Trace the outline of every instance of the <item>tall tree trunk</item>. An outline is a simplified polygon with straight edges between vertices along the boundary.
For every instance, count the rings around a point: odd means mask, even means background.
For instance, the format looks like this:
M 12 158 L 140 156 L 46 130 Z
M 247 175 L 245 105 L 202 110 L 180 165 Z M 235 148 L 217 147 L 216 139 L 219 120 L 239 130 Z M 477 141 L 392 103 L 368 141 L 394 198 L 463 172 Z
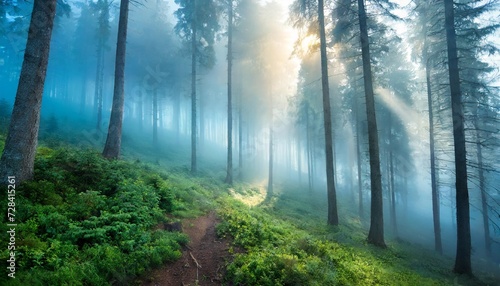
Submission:
M 80 98 L 80 113 L 84 115 L 86 103 L 87 83 L 87 80 L 86 75 L 82 74 L 81 76 L 82 80 L 82 84 Z
M 0 181 L 5 182 L 8 176 L 15 176 L 18 182 L 28 180 L 33 177 L 35 156 L 39 129 L 40 117 L 40 112 L 49 55 L 51 39 L 56 9 L 56 0 L 35 0 L 33 6 L 25 52 L 12 114 L 3 152 L 0 162 Z
M 227 109 L 227 137 L 227 173 L 225 181 L 226 183 L 231 184 L 233 183 L 233 178 L 232 141 L 232 127 L 233 123 L 232 116 L 232 59 L 232 47 L 233 13 L 233 1 L 231 0 L 228 3 L 228 35 L 227 58 L 228 63 L 227 78 L 228 78 L 227 89 L 228 104 Z
M 142 130 L 143 124 L 143 106 L 143 99 L 142 94 L 139 98 L 137 105 L 138 113 L 139 128 L 141 128 Z
M 331 115 L 331 107 L 329 94 L 328 71 L 326 47 L 326 39 L 324 19 L 324 0 L 319 0 L 318 3 L 319 27 L 320 31 L 320 45 L 321 61 L 322 83 L 322 92 L 323 104 L 324 122 L 325 144 L 326 175 L 327 181 L 328 207 L 328 225 L 338 225 L 338 219 L 336 195 L 334 175 L 333 150 L 332 128 Z
M 478 162 L 478 173 L 479 187 L 481 195 L 481 209 L 483 222 L 484 236 L 486 254 L 488 258 L 491 258 L 491 245 L 492 243 L 490 235 L 489 223 L 488 208 L 488 204 L 486 190 L 483 161 L 482 147 L 481 138 L 481 133 L 482 127 L 479 120 L 479 105 L 476 111 L 476 116 L 474 122 L 475 127 L 476 131 L 476 150 Z
M 176 137 L 176 142 L 178 146 L 180 134 L 180 129 L 181 119 L 180 121 L 181 113 L 180 111 L 181 107 L 181 100 L 180 95 L 179 93 L 175 93 L 174 97 L 173 112 L 173 126 L 175 131 Z
M 311 157 L 312 159 L 311 145 L 312 145 L 310 141 L 311 140 L 310 129 L 309 106 L 307 104 L 305 112 L 306 122 L 306 138 L 307 158 L 308 179 L 308 184 L 309 192 L 311 192 L 313 188 L 312 175 L 312 162 Z
M 434 230 L 435 250 L 442 255 L 441 225 L 440 224 L 440 201 L 439 194 L 437 186 L 436 171 L 435 161 L 434 130 L 434 122 L 432 100 L 431 82 L 430 73 L 430 63 L 428 57 L 426 60 L 426 76 L 427 94 L 429 114 L 429 125 L 430 157 L 431 186 L 432 190 L 432 198 L 433 220 Z
M 160 128 L 164 128 L 164 123 L 165 125 L 164 121 L 163 108 L 161 107 L 159 102 L 157 104 L 159 105 L 157 106 L 158 112 L 158 125 Z
M 97 59 L 96 81 L 95 86 L 95 99 L 97 115 L 96 129 L 100 131 L 101 130 L 102 120 L 103 97 L 103 85 L 104 53 L 104 49 L 103 45 L 100 41 L 97 53 L 98 54 Z
M 269 152 L 268 181 L 266 200 L 269 200 L 273 195 L 273 181 L 274 177 L 273 168 L 273 162 L 274 158 L 273 153 L 273 136 L 272 119 L 271 121 L 271 125 L 269 129 L 269 144 L 268 149 L 269 147 Z
M 156 87 L 153 91 L 153 101 L 152 99 L 153 110 L 152 115 L 153 113 L 153 144 L 156 148 L 158 145 L 158 98 L 157 89 Z
M 391 145 L 389 152 L 390 152 L 389 159 L 389 166 L 390 184 L 391 206 L 391 224 L 394 236 L 394 237 L 398 237 L 397 219 L 396 216 L 396 201 L 395 190 L 394 161 L 392 147 Z
M 199 96 L 200 100 L 197 103 L 198 120 L 198 124 L 197 129 L 199 133 L 198 132 L 197 141 L 197 146 L 199 150 L 203 148 L 206 140 L 206 133 L 207 125 L 209 129 L 210 127 L 210 123 L 209 119 L 208 121 L 209 124 L 206 124 L 205 111 L 206 111 L 205 107 L 205 103 L 206 97 L 203 97 L 201 93 L 197 93 L 197 99 Z M 210 132 L 207 133 L 210 135 Z
M 299 186 L 303 187 L 302 186 L 302 152 L 301 139 L 300 134 L 297 134 L 297 139 L 296 137 L 297 143 L 297 150 L 296 154 L 297 158 L 298 174 L 298 180 Z
M 464 117 L 461 94 L 458 60 L 456 37 L 454 21 L 454 8 L 453 0 L 444 0 L 445 16 L 445 23 L 447 43 L 448 61 L 449 76 L 452 107 L 454 146 L 456 183 L 457 230 L 457 249 L 454 272 L 461 274 L 472 274 L 471 261 L 471 247 L 470 220 L 469 199 L 467 179 L 466 149 L 464 127 Z
M 238 146 L 238 157 L 239 155 L 238 162 L 238 171 L 239 169 L 238 175 L 240 180 L 242 179 L 243 165 L 243 127 L 242 116 L 241 99 L 241 95 L 240 98 L 239 104 L 238 119 Z
M 369 151 L 370 161 L 371 197 L 371 207 L 370 228 L 368 238 L 369 243 L 382 247 L 386 247 L 384 239 L 383 201 L 379 152 L 378 133 L 376 118 L 371 67 L 370 58 L 370 53 L 366 12 L 364 4 L 364 0 L 358 0 L 358 13 L 360 25 L 360 36 L 362 52 L 363 69 L 366 104 L 368 127 Z
M 126 46 L 127 28 L 129 5 L 129 0 L 121 0 L 118 31 L 116 56 L 115 69 L 115 78 L 113 100 L 107 137 L 103 153 L 103 157 L 116 159 L 120 156 L 124 105 L 124 76 L 125 68 Z
M 192 64 L 191 62 L 192 67 L 191 90 L 192 88 L 191 99 L 191 173 L 197 173 L 197 115 L 196 108 L 197 110 L 196 85 L 197 47 L 196 43 L 197 33 L 196 20 L 194 17 L 192 20 Z M 196 9 L 196 0 L 194 0 L 194 12 Z M 196 11 L 192 14 L 196 16 Z
M 354 112 L 355 112 L 356 134 L 356 152 L 357 168 L 358 190 L 358 204 L 359 202 L 358 209 L 360 218 L 364 218 L 363 197 L 362 168 L 361 170 L 362 165 L 361 146 L 360 147 L 361 142 L 360 138 L 361 134 L 358 109 L 359 109 L 359 106 L 357 101 L 357 97 L 355 97 Z
M 393 128 L 393 118 L 391 112 L 388 115 L 388 135 L 389 141 L 388 150 L 389 154 L 388 163 L 388 177 L 389 181 L 388 181 L 390 200 L 390 209 L 391 227 L 394 237 L 397 238 L 398 236 L 397 222 L 396 213 L 396 201 L 395 186 L 394 163 Z

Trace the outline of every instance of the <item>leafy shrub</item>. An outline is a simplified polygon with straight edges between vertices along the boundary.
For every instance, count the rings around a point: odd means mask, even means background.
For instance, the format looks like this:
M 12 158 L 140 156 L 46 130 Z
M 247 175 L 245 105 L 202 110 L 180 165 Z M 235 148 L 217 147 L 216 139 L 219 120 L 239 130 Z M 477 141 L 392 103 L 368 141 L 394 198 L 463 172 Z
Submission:
M 180 257 L 180 246 L 187 243 L 187 237 L 183 234 L 166 232 L 162 230 L 152 231 L 155 226 L 164 220 L 164 212 L 174 210 L 176 205 L 175 187 L 162 176 L 128 162 L 104 159 L 96 151 L 81 151 L 68 148 L 56 150 L 42 146 L 38 151 L 35 163 L 35 180 L 18 185 L 15 201 L 21 206 L 16 214 L 16 221 L 20 221 L 16 229 L 16 255 L 19 262 L 14 285 L 129 285 L 139 275 L 151 268 Z M 0 259 L 6 260 L 9 255 L 4 241 L 0 241 Z M 6 224 L 4 220 L 0 225 L 0 231 L 6 231 Z M 0 282 L 2 286 L 6 275 L 2 275 Z M 4 205 L 5 198 L 1 197 L 0 202 Z

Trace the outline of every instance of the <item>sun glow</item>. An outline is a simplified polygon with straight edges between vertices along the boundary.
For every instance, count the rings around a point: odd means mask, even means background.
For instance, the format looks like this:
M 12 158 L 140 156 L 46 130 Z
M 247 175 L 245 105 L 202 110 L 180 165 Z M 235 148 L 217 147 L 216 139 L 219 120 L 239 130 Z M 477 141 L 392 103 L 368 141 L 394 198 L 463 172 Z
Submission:
M 300 42 L 301 48 L 303 51 L 308 53 L 312 52 L 317 48 L 319 44 L 319 39 L 315 36 L 317 35 L 308 35 L 304 37 L 303 37 Z
M 319 44 L 319 40 L 317 36 L 312 34 L 304 35 L 303 35 L 298 31 L 297 30 L 296 37 L 296 41 L 295 54 L 300 58 L 304 58 L 304 57 L 313 53 L 318 50 Z

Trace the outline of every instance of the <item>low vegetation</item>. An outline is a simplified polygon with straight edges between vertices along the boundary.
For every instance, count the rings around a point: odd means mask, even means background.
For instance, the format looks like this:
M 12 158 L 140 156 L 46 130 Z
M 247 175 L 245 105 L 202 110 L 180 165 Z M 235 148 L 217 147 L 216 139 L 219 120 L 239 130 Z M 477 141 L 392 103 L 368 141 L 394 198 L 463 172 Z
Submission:
M 16 244 L 16 279 L 8 279 L 12 285 L 129 285 L 147 270 L 179 258 L 181 246 L 187 243 L 187 238 L 184 234 L 168 232 L 157 228 L 158 224 L 176 218 L 195 216 L 210 208 L 207 191 L 194 183 L 178 179 L 174 173 L 166 174 L 140 162 L 129 162 L 103 159 L 99 154 L 91 150 L 83 151 L 70 148 L 53 149 L 40 147 L 36 159 L 34 180 L 18 186 L 16 190 Z M 2 239 L 0 261 L 8 260 L 7 241 Z M 7 233 L 6 217 L 2 216 L 0 233 Z M 3 273 L 0 282 L 3 286 L 8 273 Z M 7 206 L 6 196 L 2 196 L 1 206 Z
M 341 209 L 342 216 L 347 218 L 346 223 L 334 228 L 327 226 L 323 220 L 326 203 L 315 196 L 289 190 L 270 200 L 264 200 L 263 189 L 247 184 L 239 184 L 230 189 L 216 178 L 205 176 L 194 177 L 181 168 L 166 170 L 139 161 L 107 160 L 93 149 L 81 150 L 59 144 L 57 148 L 39 147 L 35 164 L 35 179 L 16 187 L 16 279 L 7 279 L 7 271 L 0 278 L 0 284 L 19 285 L 134 285 L 150 270 L 180 257 L 181 247 L 189 241 L 183 233 L 164 231 L 159 225 L 189 217 L 195 217 L 215 208 L 222 221 L 217 227 L 218 235 L 232 238 L 234 246 L 229 249 L 234 258 L 227 265 L 226 283 L 233 285 L 452 285 L 483 285 L 478 281 L 455 276 L 450 272 L 452 261 L 410 244 L 391 242 L 386 250 L 367 245 L 364 225 L 346 209 Z M 1 239 L 0 260 L 6 261 L 9 256 L 5 239 Z M 2 216 L 0 230 L 3 234 L 8 230 L 6 216 Z M 6 198 L 2 197 L 0 203 L 7 206 Z
M 271 215 L 262 209 L 250 209 L 244 205 L 226 201 L 220 213 L 224 221 L 218 226 L 218 230 L 221 235 L 231 235 L 234 239 L 235 244 L 245 249 L 245 253 L 236 255 L 235 259 L 228 267 L 228 280 L 244 285 L 444 285 L 446 281 L 439 279 L 434 279 L 423 277 L 414 271 L 400 266 L 403 258 L 398 256 L 392 251 L 385 252 L 382 250 L 375 254 L 368 250 L 356 249 L 330 240 L 320 239 L 284 220 Z

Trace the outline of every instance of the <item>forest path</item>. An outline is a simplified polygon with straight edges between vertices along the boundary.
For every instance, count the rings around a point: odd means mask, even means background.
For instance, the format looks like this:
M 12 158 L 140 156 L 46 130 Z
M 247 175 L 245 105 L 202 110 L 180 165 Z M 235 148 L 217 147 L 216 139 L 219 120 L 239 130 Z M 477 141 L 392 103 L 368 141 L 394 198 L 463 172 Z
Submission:
M 209 285 L 222 285 L 222 280 L 224 273 L 226 260 L 231 256 L 228 252 L 230 242 L 226 239 L 217 238 L 215 226 L 217 222 L 217 217 L 213 211 L 208 214 L 194 219 L 187 219 L 182 222 L 183 232 L 189 236 L 190 240 L 189 244 L 183 251 L 181 258 L 173 263 L 169 263 L 151 273 L 149 278 L 146 278 L 146 281 L 141 284 L 144 286 L 186 286 L 198 285 L 202 286 Z

